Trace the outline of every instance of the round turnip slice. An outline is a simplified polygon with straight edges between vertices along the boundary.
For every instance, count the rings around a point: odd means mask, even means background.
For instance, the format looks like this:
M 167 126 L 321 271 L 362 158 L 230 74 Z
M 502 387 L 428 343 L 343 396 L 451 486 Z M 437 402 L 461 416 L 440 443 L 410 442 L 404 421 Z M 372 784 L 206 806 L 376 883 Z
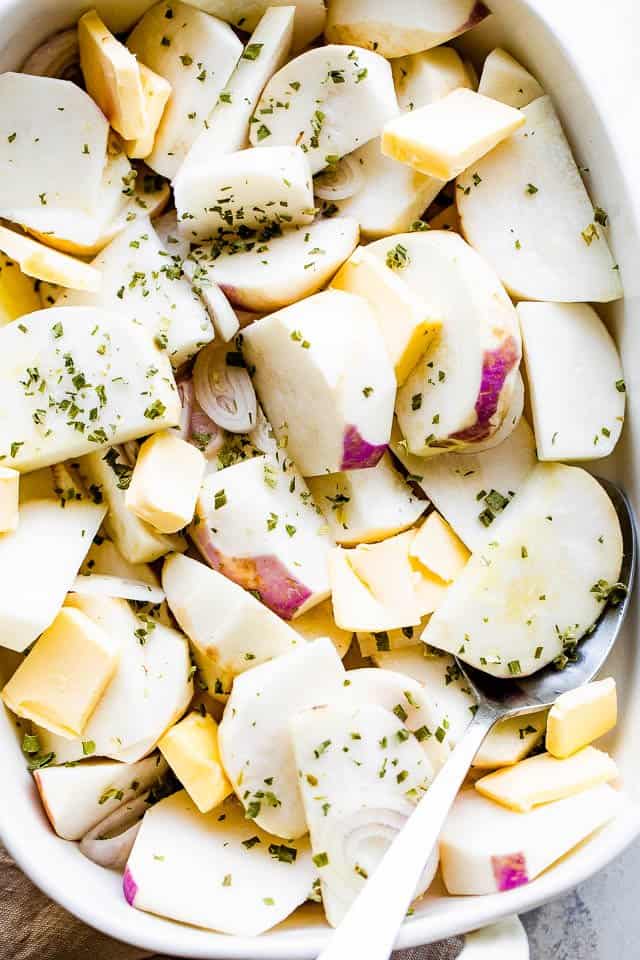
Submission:
M 398 392 L 396 411 L 409 451 L 424 457 L 487 440 L 499 429 L 511 403 L 521 355 L 521 344 L 517 313 L 494 272 L 457 234 L 445 230 L 406 234 L 378 241 L 368 247 L 368 251 L 394 269 L 414 293 L 424 298 L 431 306 L 431 313 L 444 321 L 439 341 L 418 364 Z
M 145 814 L 124 874 L 123 889 L 126 900 L 133 907 L 188 924 L 239 936 L 257 936 L 283 920 L 309 897 L 315 872 L 308 839 L 282 843 L 245 819 L 242 807 L 233 799 L 205 814 L 200 813 L 185 791 L 180 791 L 156 804 Z
M 336 926 L 379 863 L 391 842 L 402 828 L 432 776 L 432 768 L 419 744 L 398 718 L 373 699 L 368 703 L 347 705 L 344 701 L 303 711 L 292 719 L 291 728 L 299 781 L 310 831 L 315 864 L 319 872 L 324 905 L 330 924 Z M 431 882 L 438 860 L 431 857 L 415 892 L 419 896 Z
M 323 638 L 307 644 L 297 651 L 280 656 L 249 671 L 236 678 L 219 730 L 219 745 L 224 768 L 246 810 L 247 818 L 280 837 L 295 838 L 303 836 L 308 828 L 299 788 L 296 762 L 293 752 L 289 726 L 293 717 L 301 711 L 332 700 L 340 695 L 346 676 L 341 661 L 330 639 Z
M 369 51 L 335 44 L 311 49 L 295 58 L 273 76 L 266 86 L 252 120 L 250 138 L 253 146 L 299 145 L 307 155 L 312 173 L 316 173 L 380 134 L 385 123 L 399 112 L 390 67 L 383 57 Z

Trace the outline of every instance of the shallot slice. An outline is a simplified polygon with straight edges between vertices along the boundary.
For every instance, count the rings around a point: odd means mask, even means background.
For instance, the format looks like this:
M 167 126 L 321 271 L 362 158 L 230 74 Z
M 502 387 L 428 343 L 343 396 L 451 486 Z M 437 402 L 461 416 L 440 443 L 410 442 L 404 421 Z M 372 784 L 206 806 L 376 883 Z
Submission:
M 256 425 L 257 402 L 253 385 L 239 353 L 229 349 L 227 345 L 214 342 L 201 350 L 196 359 L 193 370 L 193 380 L 196 398 L 204 413 L 219 426 L 233 433 L 247 433 Z
M 350 156 L 345 156 L 336 163 L 331 165 L 314 179 L 314 193 L 318 198 L 328 201 L 336 201 L 349 199 L 361 190 L 364 183 L 364 178 L 360 165 L 357 160 Z
M 51 36 L 32 52 L 21 68 L 21 72 L 27 74 L 76 81 L 81 78 L 77 29 L 74 27 L 55 34 Z

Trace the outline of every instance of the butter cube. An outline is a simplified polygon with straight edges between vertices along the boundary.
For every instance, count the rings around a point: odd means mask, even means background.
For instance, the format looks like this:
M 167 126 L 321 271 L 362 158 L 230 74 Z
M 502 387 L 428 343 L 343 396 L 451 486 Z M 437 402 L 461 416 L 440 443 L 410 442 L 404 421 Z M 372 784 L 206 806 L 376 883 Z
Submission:
M 33 721 L 52 732 L 69 739 L 81 736 L 89 718 L 114 674 L 118 663 L 120 648 L 112 637 L 80 611 L 72 608 L 63 608 L 20 665 L 2 691 L 2 698 L 6 706 L 19 716 Z
M 4 255 L 0 255 L 0 327 L 26 314 L 39 310 L 42 306 L 36 284 L 33 279 L 23 274 L 17 264 L 10 258 Z
M 200 811 L 205 814 L 222 803 L 224 799 L 232 793 L 233 789 L 225 774 L 221 763 L 218 742 L 218 726 L 210 715 L 203 716 L 197 712 L 193 712 L 171 728 L 161 739 L 158 744 L 159 749 Z
M 16 530 L 18 526 L 19 516 L 19 472 L 10 468 L 0 466 L 0 533 Z
M 617 766 L 609 755 L 588 745 L 567 759 L 559 759 L 547 753 L 525 759 L 513 766 L 504 768 L 482 778 L 475 783 L 476 790 L 484 796 L 510 809 L 521 812 L 529 812 L 533 807 L 568 797 L 586 790 L 591 787 L 609 782 L 618 776 Z
M 169 534 L 176 532 L 192 521 L 205 470 L 205 458 L 199 450 L 170 431 L 161 431 L 148 438 L 140 448 L 126 496 L 126 505 L 135 515 L 149 523 L 162 533 Z
M 410 290 L 402 278 L 364 248 L 359 246 L 333 279 L 331 287 L 363 296 L 373 309 L 390 358 L 394 366 L 397 381 L 400 386 L 405 381 L 420 359 L 436 342 L 442 325 L 441 320 L 433 316 L 427 304 Z
M 518 110 L 465 88 L 458 88 L 440 100 L 392 119 L 384 127 L 381 144 L 382 153 L 410 166 L 421 173 L 446 181 L 452 179 L 491 150 L 525 123 L 525 115 Z
M 133 139 L 125 139 L 124 144 L 125 151 L 130 158 L 144 159 L 152 153 L 154 146 L 156 134 L 172 90 L 171 84 L 167 80 L 144 65 L 139 63 L 140 76 L 145 103 L 145 112 L 144 125 Z
M 613 678 L 607 679 L 588 684 L 561 695 L 556 702 L 549 713 L 546 739 L 546 748 L 555 758 L 566 758 L 605 734 L 615 727 L 617 720 L 617 705 L 616 684 Z
M 69 288 L 91 292 L 98 292 L 101 284 L 101 272 L 94 267 L 13 230 L 0 226 L 0 249 L 9 257 L 17 262 L 24 274 L 51 283 Z
M 87 91 L 105 115 L 113 128 L 125 138 L 135 138 L 144 130 L 146 118 L 146 103 L 137 59 L 107 28 L 96 12 L 92 10 L 81 17 L 78 23 L 78 37 L 80 53 L 80 63 Z
M 448 583 L 456 579 L 468 561 L 470 552 L 441 516 L 435 510 L 426 519 L 413 539 L 410 549 L 410 556 L 415 565 L 424 567 L 428 571 Z

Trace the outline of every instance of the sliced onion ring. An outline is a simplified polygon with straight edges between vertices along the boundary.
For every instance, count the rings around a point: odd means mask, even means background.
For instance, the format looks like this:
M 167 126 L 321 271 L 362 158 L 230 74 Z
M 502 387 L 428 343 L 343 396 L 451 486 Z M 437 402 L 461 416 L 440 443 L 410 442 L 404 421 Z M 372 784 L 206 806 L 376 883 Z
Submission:
M 213 422 L 233 433 L 247 433 L 256 425 L 257 401 L 251 380 L 245 367 L 228 364 L 228 355 L 233 354 L 226 345 L 214 342 L 201 350 L 196 359 L 193 370 L 193 380 L 196 398 L 202 409 Z
M 194 404 L 194 396 L 193 383 L 191 379 L 184 379 L 177 382 L 178 391 L 182 407 L 181 412 L 180 425 L 176 429 L 182 439 L 188 440 L 191 433 L 191 421 Z
M 50 37 L 31 53 L 21 68 L 22 73 L 38 76 L 43 76 L 75 81 L 81 78 L 79 62 L 79 49 L 77 29 L 74 27 L 55 34 Z
M 124 869 L 145 813 L 149 807 L 147 792 L 145 794 L 123 804 L 111 813 L 84 836 L 80 843 L 80 851 L 93 862 L 103 867 L 119 870 Z
M 314 193 L 318 198 L 328 201 L 336 201 L 349 199 L 360 191 L 364 183 L 364 177 L 360 165 L 357 160 L 350 156 L 345 156 L 314 178 Z
M 113 597 L 153 604 L 163 603 L 166 595 L 161 588 L 141 581 L 107 574 L 89 574 L 87 575 L 77 575 L 69 591 L 74 593 Z

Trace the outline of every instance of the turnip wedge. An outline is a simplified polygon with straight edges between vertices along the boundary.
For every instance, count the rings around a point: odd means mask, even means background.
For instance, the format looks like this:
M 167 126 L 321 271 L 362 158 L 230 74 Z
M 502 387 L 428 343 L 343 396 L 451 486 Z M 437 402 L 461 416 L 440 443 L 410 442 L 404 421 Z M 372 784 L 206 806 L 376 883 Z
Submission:
M 470 84 L 465 65 L 455 49 L 445 46 L 438 47 L 395 59 L 391 63 L 397 96 L 401 110 L 414 110 L 442 98 L 455 89 L 462 87 L 470 88 Z
M 276 435 L 306 477 L 374 467 L 384 455 L 390 434 L 395 392 L 395 376 L 374 312 L 363 297 L 337 290 L 328 290 L 265 318 L 243 331 L 243 348 L 246 359 L 254 368 L 254 382 L 258 395 Z M 306 398 L 304 403 L 291 405 L 292 396 Z
M 496 48 L 485 59 L 478 89 L 478 93 L 518 108 L 522 108 L 544 95 L 544 90 L 534 76 L 505 51 L 500 48 Z
M 209 565 L 256 595 L 266 606 L 285 619 L 292 619 L 326 599 L 330 592 L 327 565 L 329 551 L 332 545 L 304 481 L 289 460 L 284 471 L 277 458 L 257 456 L 208 475 L 202 487 L 195 519 L 188 532 Z
M 337 218 L 317 221 L 307 227 L 291 228 L 271 238 L 258 234 L 248 240 L 225 239 L 193 248 L 185 268 L 197 286 L 205 288 L 207 283 L 218 284 L 234 308 L 261 313 L 277 310 L 315 293 L 327 284 L 357 246 L 359 235 L 358 223 L 353 218 Z M 195 267 L 188 268 L 191 261 Z
M 49 247 L 37 240 L 0 225 L 0 249 L 7 256 L 18 263 L 22 272 L 29 276 L 68 288 L 84 291 L 98 291 L 101 285 L 101 275 L 94 267 Z
M 612 337 L 594 309 L 588 304 L 523 303 L 517 308 L 520 319 L 538 456 L 539 460 L 589 460 L 605 457 L 612 453 L 621 434 L 625 409 L 625 384 L 621 361 Z
M 346 44 L 355 44 L 373 49 L 388 58 L 400 57 L 438 46 L 470 29 L 488 16 L 490 11 L 480 0 L 426 0 L 418 5 L 409 0 L 400 0 L 391 4 L 386 0 L 330 0 L 326 32 L 328 41 Z
M 198 6 L 215 16 L 244 31 L 253 31 L 258 25 L 261 17 L 272 10 L 289 6 L 288 0 L 235 0 L 192 0 L 194 6 Z M 300 0 L 295 6 L 295 18 L 293 36 L 293 47 L 296 52 L 306 47 L 322 33 L 326 19 L 326 6 L 323 0 Z
M 385 123 L 397 114 L 398 106 L 390 67 L 387 61 L 377 53 L 335 44 L 311 49 L 295 58 L 273 76 L 266 86 L 252 120 L 250 138 L 253 146 L 299 145 L 307 155 L 312 173 L 316 173 L 379 135 Z
M 432 617 L 422 636 L 424 642 L 448 651 L 481 670 L 499 677 L 527 676 L 552 662 L 560 669 L 577 656 L 577 643 L 595 622 L 616 585 L 622 561 L 622 540 L 618 516 L 604 488 L 585 470 L 560 464 L 538 463 L 508 509 L 493 523 L 490 541 L 474 554 Z
M 338 703 L 307 710 L 294 716 L 290 724 L 300 787 L 311 836 L 314 863 L 318 869 L 324 906 L 330 925 L 337 926 L 407 819 L 432 777 L 432 769 L 418 741 L 411 735 L 400 719 L 372 698 L 370 702 L 354 706 Z M 430 884 L 437 866 L 437 856 L 429 858 L 415 894 L 421 895 Z
M 525 420 L 521 420 L 509 437 L 499 446 L 479 453 L 447 454 L 426 459 L 414 456 L 407 452 L 407 445 L 396 426 L 392 435 L 391 449 L 407 470 L 411 479 L 418 483 L 469 549 L 476 550 L 483 543 L 492 539 L 492 525 L 497 516 L 504 510 L 521 487 L 536 463 L 535 443 L 532 431 Z
M 529 813 L 518 813 L 507 809 L 481 796 L 473 789 L 464 790 L 458 796 L 446 822 L 440 840 L 440 851 L 443 879 L 448 892 L 453 895 L 473 895 L 490 894 L 514 889 L 530 882 L 545 869 L 613 818 L 624 807 L 625 796 L 604 783 L 571 797 L 542 805 Z
M 298 771 L 291 741 L 290 722 L 297 713 L 339 697 L 344 688 L 345 670 L 330 640 L 323 638 L 307 644 L 299 650 L 279 657 L 237 677 L 219 729 L 219 745 L 224 769 L 245 809 L 247 819 L 255 821 L 260 827 L 282 838 L 297 838 L 304 835 L 308 828 L 298 782 Z
M 151 168 L 169 178 L 175 175 L 193 143 L 202 130 L 242 51 L 242 45 L 228 25 L 188 4 L 172 0 L 162 0 L 148 10 L 130 34 L 126 44 L 140 61 L 171 84 L 172 94 L 163 115 L 152 152 L 145 160 Z
M 146 615 L 137 616 L 126 601 L 83 594 L 69 594 L 67 605 L 79 609 L 121 642 L 121 656 L 115 675 L 84 729 L 82 739 L 93 743 L 95 755 L 130 762 L 137 760 L 150 752 L 168 727 L 184 713 L 193 694 L 187 641 L 183 635 Z
M 234 800 L 228 801 L 207 814 L 201 814 L 184 790 L 157 802 L 145 815 L 124 873 L 123 890 L 127 902 L 135 908 L 195 926 L 240 936 L 257 936 L 283 920 L 308 898 L 316 873 L 307 839 L 282 843 L 245 819 L 241 806 Z
M 158 347 L 165 349 L 174 368 L 178 368 L 193 356 L 215 336 L 204 306 L 187 279 L 182 276 L 181 262 L 163 246 L 148 217 L 139 217 L 105 247 L 93 262 L 102 279 L 100 290 L 91 294 L 74 292 L 63 295 L 56 305 L 91 306 L 100 307 L 122 315 L 148 331 Z
M 303 646 L 304 642 L 291 627 L 255 598 L 252 594 L 221 574 L 194 559 L 174 553 L 165 560 L 162 576 L 170 607 L 179 624 L 191 641 L 196 661 L 205 680 L 214 670 L 221 680 L 210 687 L 210 692 L 215 695 L 228 692 L 234 677 L 275 657 Z
M 83 836 L 80 845 L 80 851 L 93 862 L 105 868 L 123 870 L 125 866 L 141 824 L 142 818 L 149 808 L 148 793 L 125 803 L 107 816 Z
M 398 392 L 396 408 L 399 423 L 411 453 L 430 456 L 452 449 L 462 449 L 489 438 L 499 429 L 510 406 L 516 381 L 521 352 L 520 333 L 515 310 L 493 270 L 456 234 L 444 230 L 406 234 L 378 241 L 368 247 L 368 251 L 396 271 L 412 291 L 430 304 L 431 314 L 442 319 L 440 340 L 418 364 Z
M 180 405 L 169 363 L 147 335 L 116 314 L 92 307 L 59 307 L 35 312 L 0 330 L 0 379 L 2 383 L 2 412 L 0 416 L 0 454 L 6 458 L 4 463 L 23 472 L 71 458 L 177 424 L 180 416 Z
M 106 159 L 108 124 L 104 116 L 88 95 L 75 84 L 69 81 L 5 72 L 0 77 L 0 99 L 3 136 L 0 140 L 0 215 L 10 218 L 12 209 L 44 206 L 73 208 L 88 213 L 96 207 Z
M 78 840 L 109 814 L 141 793 L 146 791 L 167 772 L 167 764 L 159 754 L 134 763 L 122 763 L 90 760 L 74 766 L 48 766 L 35 771 L 34 778 L 46 813 L 56 833 L 65 839 Z
M 529 300 L 608 302 L 622 297 L 620 277 L 608 245 L 603 224 L 607 221 L 606 214 L 591 203 L 551 100 L 545 95 L 523 108 L 527 124 L 458 177 L 456 200 L 465 237 L 490 264 L 513 296 Z

